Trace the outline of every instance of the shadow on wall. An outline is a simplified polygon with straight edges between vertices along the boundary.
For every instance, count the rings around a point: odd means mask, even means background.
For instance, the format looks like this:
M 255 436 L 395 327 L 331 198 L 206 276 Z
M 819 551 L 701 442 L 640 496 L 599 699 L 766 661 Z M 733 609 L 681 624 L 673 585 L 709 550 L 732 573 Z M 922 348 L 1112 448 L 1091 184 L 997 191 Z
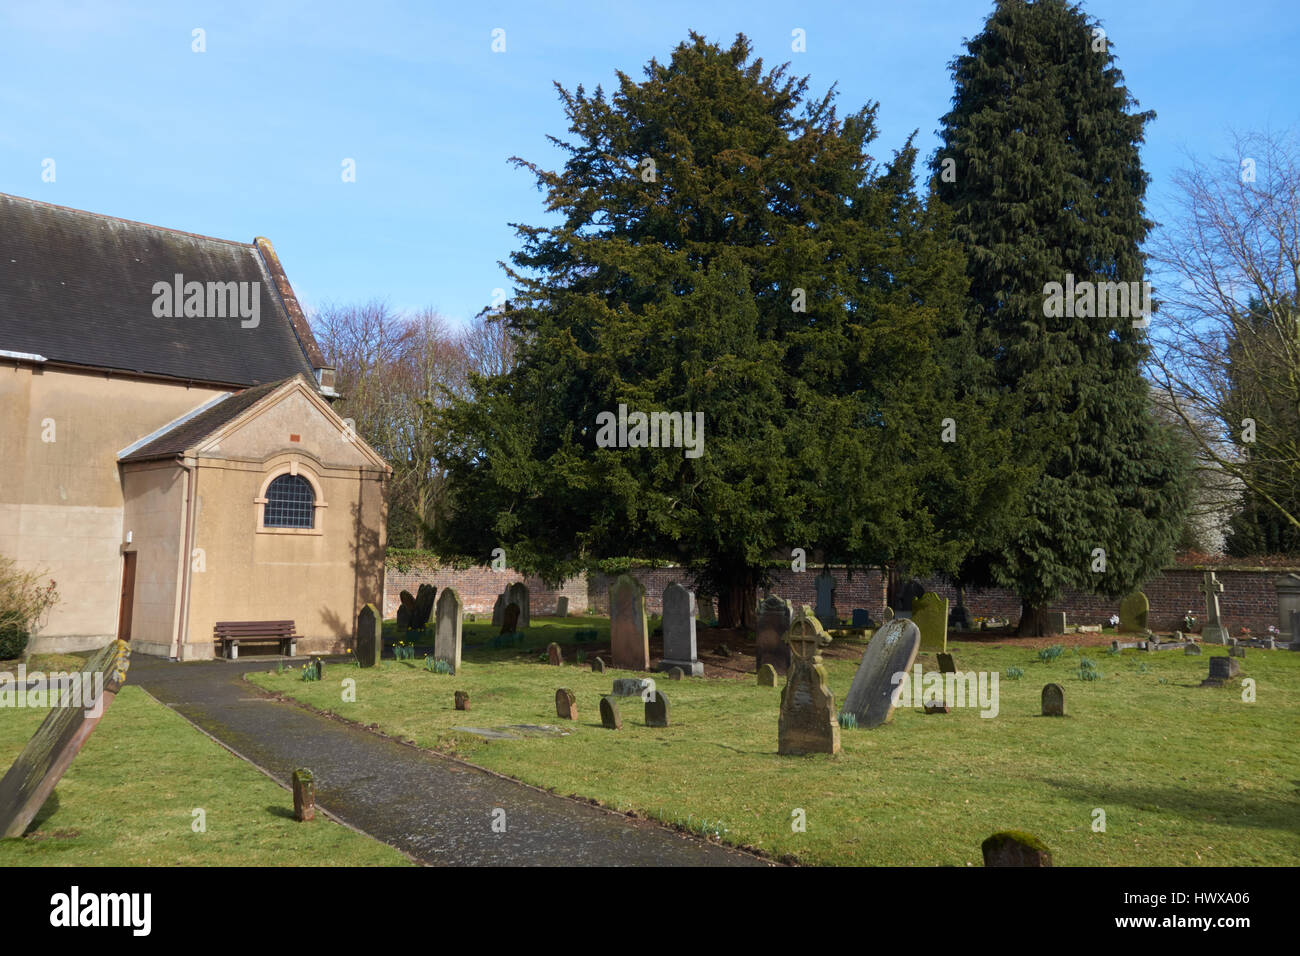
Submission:
M 352 564 L 355 582 L 350 621 L 346 623 L 340 636 L 348 640 L 355 638 L 355 622 L 362 607 L 368 603 L 373 603 L 383 617 L 383 586 L 385 555 L 383 527 L 385 518 L 382 489 L 380 484 L 379 503 L 372 521 L 369 525 L 364 519 L 364 493 L 368 482 L 362 481 L 358 484 L 357 499 L 351 508 L 354 528 L 354 554 Z

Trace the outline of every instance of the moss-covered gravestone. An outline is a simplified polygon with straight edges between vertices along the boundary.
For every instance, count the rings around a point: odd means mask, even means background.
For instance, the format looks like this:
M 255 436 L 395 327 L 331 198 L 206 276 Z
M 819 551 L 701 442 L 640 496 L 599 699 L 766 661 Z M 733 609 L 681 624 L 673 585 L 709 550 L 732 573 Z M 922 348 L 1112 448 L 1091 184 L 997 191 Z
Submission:
M 946 598 L 942 598 L 933 592 L 926 592 L 912 602 L 912 619 L 920 631 L 920 650 L 946 652 L 946 643 L 949 603 Z
M 1143 592 L 1137 591 L 1125 598 L 1121 603 L 1119 629 L 1120 633 L 1144 633 L 1147 629 L 1147 622 L 1149 610 L 1149 601 Z
M 314 819 L 314 777 L 309 769 L 297 769 L 292 776 L 292 785 L 294 805 L 294 818 L 300 822 L 306 822 Z
M 454 702 L 455 710 L 460 711 L 466 711 L 470 710 L 470 699 L 468 693 L 463 691 L 454 691 Z
M 356 639 L 356 658 L 361 667 L 366 668 L 376 666 L 382 653 L 382 623 L 377 608 L 372 604 L 366 604 L 358 615 Z
M 1017 831 L 1003 831 L 992 835 L 983 842 L 982 851 L 985 867 L 1052 867 L 1052 854 L 1045 844 L 1030 834 Z
M 791 650 L 787 681 L 782 693 L 778 732 L 778 753 L 784 755 L 819 753 L 838 753 L 840 749 L 840 731 L 834 703 L 819 650 L 831 641 L 811 608 L 805 605 L 794 617 L 785 639 Z
M 945 653 L 939 653 L 937 656 L 940 673 L 956 673 L 955 661 L 952 654 Z
M 84 670 L 70 678 L 68 694 L 51 682 L 49 692 L 58 695 L 46 717 L 0 782 L 0 838 L 16 838 L 22 836 L 82 747 L 125 681 L 130 659 L 129 644 L 115 640 L 92 657 Z M 14 693 L 26 693 L 26 688 L 19 687 Z
M 563 662 L 563 655 L 559 644 L 552 642 L 547 646 L 548 663 L 553 666 L 561 666 Z
M 757 682 L 758 686 L 773 687 L 777 686 L 777 675 L 775 670 L 771 664 L 764 664 L 759 667 L 757 678 Z
M 598 656 L 592 659 L 590 667 L 591 671 L 595 673 L 604 673 L 605 669 L 605 665 L 603 659 Z

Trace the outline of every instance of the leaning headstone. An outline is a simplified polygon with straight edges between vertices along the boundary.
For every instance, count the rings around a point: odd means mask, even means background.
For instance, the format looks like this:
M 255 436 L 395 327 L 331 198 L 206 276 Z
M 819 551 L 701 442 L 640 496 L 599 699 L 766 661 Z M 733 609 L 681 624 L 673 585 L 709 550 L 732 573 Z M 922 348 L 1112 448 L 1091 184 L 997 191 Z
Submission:
M 644 719 L 646 727 L 669 727 L 670 708 L 668 699 L 664 693 L 657 690 L 645 696 Z
M 791 661 L 790 646 L 783 641 L 790 628 L 792 617 L 792 610 L 790 601 L 771 595 L 758 605 L 757 614 L 756 660 L 756 670 L 764 664 L 770 664 L 781 674 L 786 673 Z
M 825 629 L 838 626 L 838 611 L 835 606 L 834 601 L 836 590 L 836 583 L 833 575 L 828 570 L 824 569 L 813 579 L 816 591 L 816 614 Z
M 664 658 L 656 667 L 660 670 L 669 670 L 676 667 L 693 676 L 702 676 L 703 664 L 698 660 L 696 636 L 696 601 L 694 593 L 682 585 L 674 582 L 665 587 L 662 599 L 663 614 L 662 619 Z
M 1041 712 L 1043 716 L 1065 716 L 1065 705 L 1063 688 L 1059 685 L 1054 683 L 1050 683 L 1044 686 L 1041 696 Z
M 1005 831 L 994 834 L 985 840 L 982 845 L 983 860 L 986 867 L 1049 867 L 1053 865 L 1051 852 L 1041 841 L 1029 834 L 1016 831 Z
M 614 697 L 606 695 L 601 698 L 600 711 L 602 726 L 608 729 L 622 729 L 622 721 L 617 701 Z
M 603 659 L 597 655 L 591 662 L 591 671 L 595 673 L 604 673 L 605 669 L 605 665 Z
M 872 623 L 870 612 L 866 609 L 856 608 L 852 610 L 851 625 L 854 627 L 870 627 Z
M 563 662 L 563 655 L 560 646 L 556 643 L 552 642 L 547 646 L 548 663 L 553 666 L 560 666 Z
M 1228 640 L 1228 633 L 1221 620 L 1219 595 L 1223 592 L 1224 586 L 1217 579 L 1215 572 L 1204 572 L 1202 589 L 1206 602 L 1206 621 L 1202 631 L 1202 643 L 1226 644 Z
M 511 634 L 516 633 L 519 625 L 520 611 L 518 604 L 511 602 L 506 607 L 503 616 L 503 622 L 500 634 Z
M 609 595 L 612 665 L 617 668 L 649 671 L 649 647 L 644 588 L 636 579 L 629 575 L 623 574 L 618 577 L 610 588 Z
M 410 626 L 412 630 L 423 630 L 430 620 L 435 606 L 436 588 L 426 583 L 420 585 L 417 591 L 414 610 L 412 616 Z
M 399 595 L 399 599 L 401 606 L 406 607 L 408 611 L 408 615 L 413 615 L 415 611 L 416 601 L 416 597 L 406 590 L 402 590 Z
M 1120 620 L 1118 629 L 1120 633 L 1144 632 L 1147 628 L 1147 622 L 1149 611 L 1149 602 L 1145 594 L 1140 591 L 1135 591 L 1124 599 L 1121 603 L 1119 616 Z
M 555 613 L 557 617 L 568 617 L 568 610 L 569 600 L 567 596 L 560 596 L 557 600 L 556 609 Z
M 775 687 L 777 684 L 777 677 L 775 669 L 769 664 L 764 664 L 759 668 L 757 676 L 757 686 Z
M 912 619 L 920 631 L 921 637 L 920 649 L 929 651 L 946 652 L 948 609 L 949 601 L 933 592 L 927 592 L 913 602 L 912 609 Z
M 356 639 L 356 658 L 361 667 L 366 668 L 377 666 L 382 652 L 382 622 L 374 604 L 366 604 L 358 615 Z
M 454 691 L 455 709 L 459 711 L 466 711 L 470 710 L 470 702 L 468 693 L 463 691 Z
M 939 667 L 941 673 L 956 673 L 956 670 L 953 655 L 945 653 L 937 654 Z
M 1062 611 L 1047 611 L 1045 616 L 1046 618 L 1046 633 L 1054 635 L 1066 633 L 1066 614 Z
M 612 696 L 618 697 L 641 696 L 652 686 L 650 680 L 637 678 L 617 678 L 613 681 Z
M 786 639 L 791 649 L 790 663 L 787 681 L 782 693 L 778 732 L 778 753 L 784 755 L 815 753 L 838 753 L 840 749 L 840 731 L 834 703 L 820 653 L 821 648 L 831 641 L 810 607 L 804 606 L 793 618 Z
M 94 655 L 75 680 L 77 692 L 67 702 L 72 706 L 51 706 L 49 712 L 0 782 L 0 839 L 21 837 L 51 794 L 125 681 L 130 659 L 130 646 L 124 641 L 114 641 Z M 60 689 L 58 704 L 65 703 Z
M 520 627 L 529 627 L 531 622 L 530 605 L 530 591 L 523 582 L 516 582 L 508 587 L 506 593 L 507 604 L 512 603 L 519 605 L 519 618 L 518 623 Z
M 577 720 L 576 696 L 572 690 L 565 688 L 557 689 L 555 696 L 557 717 L 564 719 Z
M 459 673 L 461 666 L 462 638 L 462 604 L 456 591 L 451 588 L 444 588 L 437 601 L 436 624 L 434 652 L 435 659 L 444 661 L 450 666 L 452 675 Z
M 314 819 L 314 777 L 310 770 L 301 768 L 294 771 L 292 775 L 292 787 L 294 807 L 294 819 L 300 822 L 306 822 Z
M 876 631 L 864 653 L 844 703 L 843 712 L 854 714 L 858 728 L 878 727 L 888 721 L 896 704 L 899 688 L 894 679 L 899 674 L 908 676 L 919 650 L 921 635 L 915 621 L 896 617 Z
M 493 607 L 492 620 L 492 625 L 498 627 L 502 626 L 504 622 L 504 615 L 507 602 L 504 593 L 497 597 Z

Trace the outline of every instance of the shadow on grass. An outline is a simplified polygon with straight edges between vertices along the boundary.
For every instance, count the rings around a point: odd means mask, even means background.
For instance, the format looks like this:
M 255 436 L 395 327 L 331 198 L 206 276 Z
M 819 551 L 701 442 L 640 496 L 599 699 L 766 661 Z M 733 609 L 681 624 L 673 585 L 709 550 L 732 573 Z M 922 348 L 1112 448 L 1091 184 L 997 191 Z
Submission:
M 270 815 L 284 819 L 295 819 L 293 810 L 280 805 L 270 805 L 265 808 Z
M 1300 833 L 1300 813 L 1294 801 L 1285 798 L 1275 799 L 1219 790 L 1191 790 L 1169 787 L 1138 787 L 1102 788 L 1082 786 L 1074 782 L 1044 778 L 1044 783 L 1083 802 L 1091 802 L 1103 807 L 1108 803 L 1118 803 L 1147 812 L 1163 811 L 1199 821 Z

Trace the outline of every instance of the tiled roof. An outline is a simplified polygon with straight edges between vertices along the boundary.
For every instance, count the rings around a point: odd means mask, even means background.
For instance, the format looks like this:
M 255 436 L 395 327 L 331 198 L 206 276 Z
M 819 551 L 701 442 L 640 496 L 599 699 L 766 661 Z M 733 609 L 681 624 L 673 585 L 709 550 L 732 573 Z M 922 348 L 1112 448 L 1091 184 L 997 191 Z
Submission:
M 223 398 L 192 417 L 179 419 L 174 425 L 144 445 L 119 458 L 120 463 L 175 457 L 208 437 L 268 396 L 282 385 L 284 380 L 249 388 Z

